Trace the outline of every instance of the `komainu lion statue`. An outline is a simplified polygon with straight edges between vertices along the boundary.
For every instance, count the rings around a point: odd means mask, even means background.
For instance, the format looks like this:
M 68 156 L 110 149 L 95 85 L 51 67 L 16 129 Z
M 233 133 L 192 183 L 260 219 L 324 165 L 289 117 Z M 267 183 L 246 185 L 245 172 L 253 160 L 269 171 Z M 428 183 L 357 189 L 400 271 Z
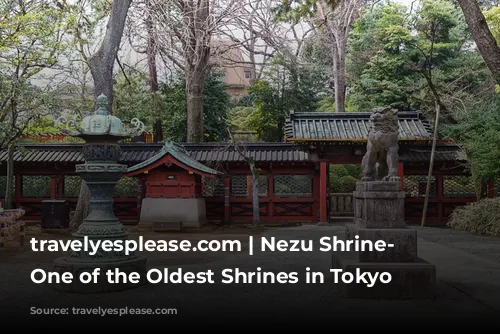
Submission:
M 370 126 L 368 134 L 367 151 L 363 158 L 362 163 L 364 170 L 364 176 L 361 181 L 373 181 L 378 180 L 395 182 L 400 180 L 398 173 L 398 136 L 399 132 L 398 111 L 390 108 L 379 108 L 374 110 L 370 118 Z

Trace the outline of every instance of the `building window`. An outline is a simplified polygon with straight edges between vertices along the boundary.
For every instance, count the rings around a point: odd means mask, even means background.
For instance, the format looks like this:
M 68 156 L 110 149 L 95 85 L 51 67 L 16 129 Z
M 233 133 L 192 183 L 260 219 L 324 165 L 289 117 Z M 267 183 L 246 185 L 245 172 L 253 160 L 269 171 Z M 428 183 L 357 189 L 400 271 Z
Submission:
M 82 181 L 81 177 L 77 175 L 66 175 L 65 177 L 64 175 L 63 193 L 63 197 L 68 198 L 75 198 L 79 197 L 80 190 L 80 186 Z
M 225 188 L 223 179 L 217 178 L 207 178 L 203 177 L 203 196 L 208 197 L 224 197 L 225 192 Z
M 235 197 L 247 197 L 248 195 L 248 178 L 250 178 L 246 175 L 234 175 L 232 176 L 231 177 L 231 195 Z
M 269 181 L 268 176 L 266 175 L 259 175 L 258 180 L 258 187 L 259 197 L 268 197 Z
M 22 187 L 21 191 L 22 197 L 39 198 L 50 198 L 51 194 L 51 177 L 46 175 L 22 175 Z
M 471 176 L 461 175 L 443 175 L 443 193 L 444 197 L 469 197 L 476 198 L 476 192 L 473 179 Z
M 117 183 L 114 190 L 114 194 L 113 197 L 118 197 L 127 198 L 136 197 L 137 195 L 138 183 L 136 178 L 132 177 L 122 177 Z
M 404 186 L 404 190 L 407 197 L 425 197 L 427 182 L 427 175 L 405 175 L 403 180 Z M 434 175 L 431 180 L 431 184 L 429 196 L 432 197 L 437 197 L 437 179 Z
M 313 187 L 313 179 L 312 175 L 307 174 L 301 175 L 293 175 L 290 174 L 286 175 L 274 175 L 274 195 L 278 197 L 312 197 Z
M 245 71 L 245 77 L 246 79 L 250 79 L 251 77 L 251 72 L 249 71 Z

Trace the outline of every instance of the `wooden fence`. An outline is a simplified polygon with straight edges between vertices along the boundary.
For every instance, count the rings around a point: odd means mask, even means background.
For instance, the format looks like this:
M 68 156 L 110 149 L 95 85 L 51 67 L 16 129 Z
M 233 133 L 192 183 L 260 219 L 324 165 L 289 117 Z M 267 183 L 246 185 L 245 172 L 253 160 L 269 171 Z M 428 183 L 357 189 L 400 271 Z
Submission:
M 330 193 L 330 217 L 354 217 L 353 200 L 353 192 L 349 193 Z

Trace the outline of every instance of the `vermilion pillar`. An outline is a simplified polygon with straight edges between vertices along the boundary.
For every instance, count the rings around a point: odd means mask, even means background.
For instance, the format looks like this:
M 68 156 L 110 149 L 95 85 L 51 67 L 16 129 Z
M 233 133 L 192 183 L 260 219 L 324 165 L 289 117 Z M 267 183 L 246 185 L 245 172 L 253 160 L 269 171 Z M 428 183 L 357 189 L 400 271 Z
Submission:
M 398 176 L 400 177 L 401 187 L 401 191 L 404 191 L 404 166 L 403 162 L 399 162 L 398 167 Z
M 56 199 L 57 197 L 57 177 L 51 177 L 50 188 L 50 195 L 51 199 Z
M 325 162 L 320 162 L 320 197 L 319 195 L 320 201 L 320 224 L 327 224 L 328 222 L 327 211 L 327 184 L 328 180 L 327 167 L 327 163 Z

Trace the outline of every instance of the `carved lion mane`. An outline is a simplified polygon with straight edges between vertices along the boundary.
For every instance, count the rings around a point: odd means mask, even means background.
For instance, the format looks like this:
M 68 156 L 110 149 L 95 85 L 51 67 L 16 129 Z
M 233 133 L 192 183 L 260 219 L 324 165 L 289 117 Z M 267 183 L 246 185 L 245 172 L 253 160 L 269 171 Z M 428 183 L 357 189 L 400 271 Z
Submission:
M 364 169 L 364 174 L 363 181 L 371 181 L 378 180 L 395 182 L 400 180 L 398 173 L 398 132 L 399 128 L 398 111 L 391 108 L 376 108 L 370 117 L 370 127 L 368 135 L 367 151 L 362 162 Z

